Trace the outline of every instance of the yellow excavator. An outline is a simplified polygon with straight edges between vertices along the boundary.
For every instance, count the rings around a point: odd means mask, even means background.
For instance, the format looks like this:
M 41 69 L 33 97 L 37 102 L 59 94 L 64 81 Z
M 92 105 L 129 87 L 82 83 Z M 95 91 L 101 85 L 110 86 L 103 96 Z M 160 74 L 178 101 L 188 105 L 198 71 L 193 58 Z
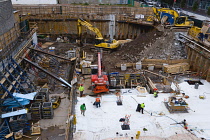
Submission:
M 82 26 L 83 26 L 92 31 L 96 34 L 95 43 L 95 45 L 94 46 L 98 48 L 108 49 L 110 50 L 118 48 L 120 44 L 117 40 L 113 39 L 107 40 L 104 39 L 101 33 L 98 28 L 95 27 L 86 21 L 81 18 L 79 18 L 78 21 L 78 33 L 80 38 L 81 38 L 82 30 Z
M 147 21 L 155 21 L 162 24 L 163 25 L 167 27 L 181 27 L 188 28 L 193 26 L 194 25 L 194 21 L 189 20 L 187 16 L 179 16 L 178 12 L 174 10 L 167 8 L 162 8 L 158 9 L 154 7 L 152 7 L 154 15 L 153 16 L 149 16 L 147 19 Z
M 202 25 L 201 26 L 200 24 L 201 28 L 197 26 L 192 26 L 188 31 L 188 36 L 189 36 L 194 40 L 203 44 L 207 44 L 205 45 L 210 46 L 210 22 L 208 21 L 203 21 Z

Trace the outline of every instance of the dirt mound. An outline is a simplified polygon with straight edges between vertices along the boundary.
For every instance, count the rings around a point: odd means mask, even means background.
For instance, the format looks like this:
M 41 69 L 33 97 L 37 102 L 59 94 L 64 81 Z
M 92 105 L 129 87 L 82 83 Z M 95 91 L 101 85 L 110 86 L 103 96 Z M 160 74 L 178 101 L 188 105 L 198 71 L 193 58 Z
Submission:
M 143 52 L 146 48 L 155 42 L 158 37 L 162 36 L 163 33 L 155 30 L 152 31 L 147 33 L 140 34 L 135 40 L 134 40 L 130 42 L 123 44 L 115 51 L 109 54 L 104 54 L 103 57 L 103 63 L 106 67 L 106 70 L 110 71 L 114 71 L 115 70 L 114 65 L 117 63 L 135 63 L 142 59 L 144 55 Z
M 179 44 L 176 40 L 176 36 L 177 36 L 175 32 L 171 30 L 164 30 L 164 32 L 160 32 L 156 30 L 152 30 L 151 32 L 145 33 L 140 34 L 136 39 L 130 42 L 123 44 L 114 51 L 109 54 L 107 53 L 103 53 L 102 56 L 102 62 L 106 69 L 104 70 L 111 72 L 115 72 L 121 70 L 118 68 L 117 70 L 115 67 L 116 64 L 131 63 L 136 63 L 144 59 L 144 58 L 149 59 L 165 59 L 163 60 L 170 59 L 182 59 L 186 58 L 186 52 L 184 51 L 184 47 Z M 97 60 L 97 54 L 93 52 L 90 52 L 90 46 L 94 47 L 92 46 L 94 45 L 88 45 L 82 48 L 82 49 L 88 53 L 86 54 L 94 54 L 95 58 L 95 60 Z M 129 72 L 133 72 L 134 71 L 129 69 L 128 73 Z M 94 63 L 97 64 L 97 61 Z

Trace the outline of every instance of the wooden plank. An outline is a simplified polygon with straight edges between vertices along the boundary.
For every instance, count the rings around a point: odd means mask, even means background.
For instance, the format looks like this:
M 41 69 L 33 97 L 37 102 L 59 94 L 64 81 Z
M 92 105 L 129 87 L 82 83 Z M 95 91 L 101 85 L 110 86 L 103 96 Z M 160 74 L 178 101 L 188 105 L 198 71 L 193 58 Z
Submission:
M 47 48 L 51 45 L 55 43 L 53 42 L 47 42 L 43 44 L 42 47 L 43 48 Z
M 22 71 L 19 76 L 18 74 L 18 78 L 17 76 L 16 81 L 13 81 L 10 86 L 9 86 L 7 90 L 10 91 L 12 91 L 10 90 L 14 87 L 12 86 L 13 85 L 14 85 L 15 85 L 18 80 L 19 82 L 20 75 L 24 74 L 23 73 Z M 6 92 L 5 93 L 6 95 Z

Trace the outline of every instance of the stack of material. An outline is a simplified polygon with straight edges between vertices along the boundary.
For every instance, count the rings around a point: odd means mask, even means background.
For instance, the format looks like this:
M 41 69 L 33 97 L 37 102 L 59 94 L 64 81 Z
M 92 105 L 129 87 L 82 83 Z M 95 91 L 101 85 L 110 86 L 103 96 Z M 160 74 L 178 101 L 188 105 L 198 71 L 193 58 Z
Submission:
M 34 103 L 32 103 L 30 108 L 31 114 L 31 119 L 34 120 L 40 120 L 41 118 L 41 101 L 40 103 L 36 102 Z
M 182 73 L 188 70 L 189 70 L 190 65 L 187 63 L 177 63 L 179 64 L 169 65 L 165 65 L 164 68 L 164 72 L 169 73 Z
M 38 122 L 34 124 L 32 123 L 31 131 L 31 135 L 40 135 L 41 133 L 41 128 L 39 122 Z
M 44 96 L 46 101 L 49 101 L 49 88 L 47 84 L 47 83 L 41 88 L 40 89 L 38 93 L 38 95 L 43 96 Z
M 38 92 L 34 99 L 36 103 L 37 102 L 45 102 L 46 101 L 46 97 L 45 96 L 47 95 L 42 94 L 45 92 Z
M 43 119 L 53 119 L 54 112 L 53 111 L 52 103 L 50 102 L 44 102 L 42 106 L 42 115 Z
M 85 61 L 93 62 L 94 58 L 93 55 L 86 55 L 86 57 Z
M 90 65 L 91 67 L 91 61 L 89 61 L 83 60 L 82 62 L 81 60 L 81 64 L 80 62 L 82 70 L 82 74 L 91 74 L 91 70 Z

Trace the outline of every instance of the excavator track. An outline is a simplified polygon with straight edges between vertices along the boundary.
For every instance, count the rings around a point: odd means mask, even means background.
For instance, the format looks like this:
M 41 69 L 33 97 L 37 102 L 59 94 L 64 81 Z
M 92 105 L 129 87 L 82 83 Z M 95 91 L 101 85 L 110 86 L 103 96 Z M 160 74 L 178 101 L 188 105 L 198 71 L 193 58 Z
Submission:
M 104 50 L 103 51 L 103 53 L 109 54 L 116 50 L 117 49 L 112 49 L 100 48 L 98 47 L 99 48 L 95 47 L 91 47 L 90 50 L 92 52 L 96 53 L 100 51 L 100 49 Z

